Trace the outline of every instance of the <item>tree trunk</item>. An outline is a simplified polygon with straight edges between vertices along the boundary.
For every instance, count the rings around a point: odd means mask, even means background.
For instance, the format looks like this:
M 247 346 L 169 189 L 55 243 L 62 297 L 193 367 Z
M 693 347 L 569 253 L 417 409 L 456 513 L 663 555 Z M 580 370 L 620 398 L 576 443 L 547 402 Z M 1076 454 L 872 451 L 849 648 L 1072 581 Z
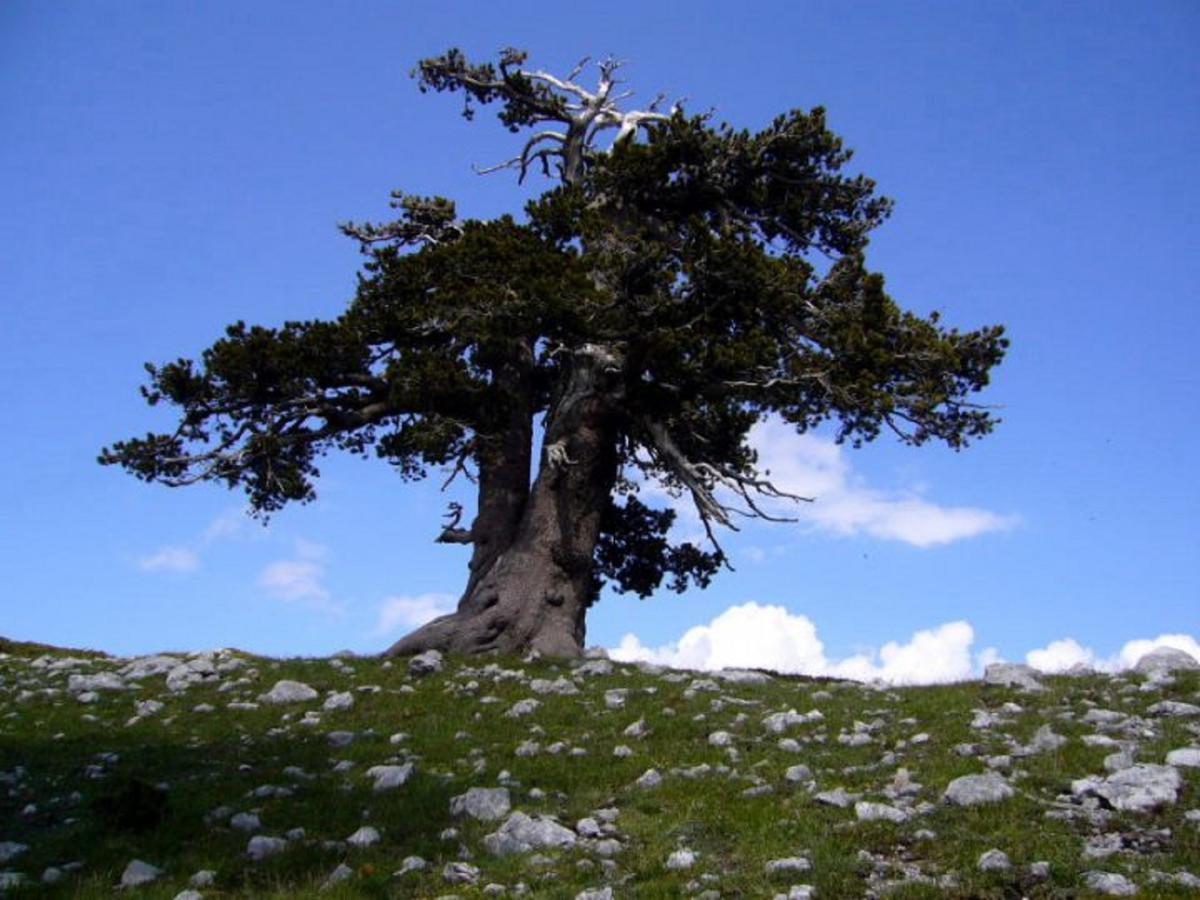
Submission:
M 618 419 L 621 404 L 623 359 L 612 348 L 586 344 L 572 353 L 566 386 L 548 414 L 540 468 L 511 539 L 489 536 L 491 550 L 482 551 L 478 542 L 472 563 L 479 561 L 455 613 L 434 620 L 391 646 L 388 655 L 405 655 L 432 649 L 454 652 L 477 653 L 492 650 L 517 653 L 533 649 L 550 656 L 579 656 L 584 646 L 586 611 L 592 597 L 593 560 L 602 514 L 616 480 Z

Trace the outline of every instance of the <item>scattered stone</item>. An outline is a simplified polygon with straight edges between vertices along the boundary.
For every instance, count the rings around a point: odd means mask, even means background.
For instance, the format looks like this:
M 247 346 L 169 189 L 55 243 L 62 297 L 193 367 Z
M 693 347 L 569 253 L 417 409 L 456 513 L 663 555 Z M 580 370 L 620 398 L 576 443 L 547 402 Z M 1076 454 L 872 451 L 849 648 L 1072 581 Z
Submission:
M 806 714 L 799 714 L 794 708 L 787 711 L 771 714 L 762 720 L 763 727 L 768 731 L 775 734 L 781 734 L 791 727 L 823 720 L 824 716 L 817 710 L 813 710 Z
M 443 654 L 436 650 L 428 650 L 411 658 L 408 665 L 408 671 L 410 675 L 420 678 L 442 671 L 444 664 Z
M 1196 748 L 1181 748 L 1170 751 L 1167 755 L 1166 760 L 1167 765 L 1179 767 L 1200 767 L 1200 749 Z
M 833 790 L 821 792 L 814 795 L 814 800 L 823 804 L 840 808 L 846 808 L 852 803 L 856 801 L 861 795 L 848 793 L 843 787 L 839 787 Z
M 193 887 L 197 888 L 208 887 L 215 884 L 216 874 L 215 870 L 200 870 L 193 874 L 189 880 L 189 884 Z
M 574 900 L 613 900 L 613 893 L 611 887 L 603 887 L 605 888 L 587 889 L 576 894 Z
M 134 859 L 124 868 L 119 885 L 124 888 L 135 887 L 155 881 L 162 875 L 162 870 L 141 860 Z
M 972 806 L 981 804 L 998 802 L 1014 795 L 1014 790 L 1002 776 L 994 773 L 962 776 L 953 780 L 946 789 L 943 795 L 943 801 L 960 806 Z
M 458 861 L 445 864 L 442 872 L 443 878 L 448 884 L 473 884 L 479 879 L 480 871 L 477 867 L 465 862 Z
M 695 863 L 698 855 L 693 851 L 689 849 L 682 849 L 672 852 L 669 856 L 666 862 L 666 868 L 670 870 L 679 870 L 690 869 Z
M 1037 679 L 1037 672 L 1032 667 L 1023 664 L 1005 663 L 994 663 L 986 667 L 983 680 L 985 684 L 998 686 L 1015 687 L 1028 692 L 1040 692 L 1045 690 L 1045 686 Z
M 1005 871 L 1011 868 L 1011 862 L 1008 856 L 1003 851 L 994 848 L 987 851 L 980 856 L 977 863 L 977 868 L 981 871 Z
M 1193 704 L 1177 701 L 1165 700 L 1154 704 L 1146 710 L 1149 715 L 1161 717 L 1186 718 L 1200 716 L 1200 706 Z
M 1140 657 L 1133 667 L 1134 671 L 1143 674 L 1150 674 L 1158 672 L 1167 673 L 1178 671 L 1188 671 L 1200 669 L 1200 663 L 1187 652 L 1169 647 L 1160 647 Z
M 662 775 L 655 769 L 651 768 L 646 771 L 635 781 L 635 785 L 642 789 L 650 789 L 658 787 L 662 782 Z
M 1137 892 L 1137 886 L 1121 874 L 1095 871 L 1084 872 L 1084 883 L 1090 889 L 1102 894 L 1114 896 L 1134 896 Z
M 521 812 L 513 812 L 499 830 L 484 837 L 483 842 L 488 851 L 494 855 L 503 856 L 528 852 L 537 849 L 572 846 L 577 840 L 574 832 L 545 816 L 531 817 Z
M 514 718 L 525 716 L 534 712 L 540 705 L 540 701 L 532 698 L 529 698 L 518 701 L 505 713 L 505 717 Z
M 236 830 L 252 833 L 259 831 L 262 826 L 259 816 L 253 813 L 242 812 L 233 815 L 229 821 L 230 827 Z
M 733 743 L 734 737 L 729 731 L 717 731 L 709 734 L 707 741 L 709 745 L 715 747 L 728 747 Z
M 28 851 L 28 845 L 22 843 L 9 841 L 0 842 L 0 863 L 5 863 L 14 858 Z
M 400 868 L 393 873 L 393 877 L 400 877 L 410 872 L 419 871 L 424 871 L 427 867 L 427 863 L 422 857 L 413 855 L 405 858 L 402 862 Z
M 73 694 L 111 690 L 125 690 L 127 687 L 123 679 L 115 673 L 109 672 L 103 672 L 91 675 L 70 674 L 68 678 L 68 691 Z
M 376 779 L 372 789 L 376 792 L 392 790 L 399 787 L 405 783 L 413 773 L 414 767 L 412 763 L 406 763 L 402 765 L 382 765 L 374 766 L 367 770 L 366 776 Z
M 323 705 L 323 710 L 330 711 L 343 710 L 352 708 L 355 702 L 352 693 L 348 692 L 334 692 L 327 697 Z
M 902 810 L 887 804 L 872 802 L 860 801 L 855 803 L 855 810 L 856 818 L 860 821 L 889 821 L 895 823 L 902 823 L 908 819 L 908 814 Z
M 766 875 L 773 876 L 798 872 L 806 872 L 811 870 L 811 863 L 806 857 L 791 857 L 767 861 L 765 865 Z
M 364 849 L 378 843 L 381 837 L 379 831 L 373 827 L 369 826 L 362 826 L 346 839 L 346 844 L 360 849 Z
M 198 891 L 191 889 L 186 889 L 174 895 L 173 900 L 203 900 L 203 894 Z
M 282 704 L 307 701 L 315 699 L 319 696 L 317 691 L 305 683 L 288 680 L 280 680 L 267 692 L 258 697 L 261 702 L 273 704 Z
M 343 748 L 350 745 L 355 739 L 355 733 L 348 731 L 334 731 L 327 734 L 327 739 L 332 748 Z
M 465 793 L 451 798 L 450 811 L 453 816 L 460 817 L 465 815 L 481 821 L 495 821 L 501 819 L 511 811 L 511 803 L 509 791 L 505 788 L 471 788 Z
M 261 835 L 257 835 L 249 839 L 246 852 L 253 861 L 259 861 L 283 852 L 287 847 L 287 841 L 282 838 Z
M 798 782 L 807 781 L 812 778 L 812 773 L 809 767 L 803 764 L 799 764 L 788 767 L 785 772 L 785 777 L 788 782 Z
M 564 696 L 579 695 L 579 690 L 573 682 L 563 677 L 559 678 L 553 681 L 542 679 L 531 679 L 529 686 L 533 692 L 541 695 L 552 694 Z
M 1147 764 L 1138 764 L 1101 779 L 1095 776 L 1072 782 L 1072 794 L 1077 797 L 1097 796 L 1117 810 L 1145 813 L 1176 802 L 1182 781 L 1177 770 L 1170 766 Z
M 623 730 L 623 735 L 627 737 L 643 737 L 647 732 L 644 719 L 640 718 Z

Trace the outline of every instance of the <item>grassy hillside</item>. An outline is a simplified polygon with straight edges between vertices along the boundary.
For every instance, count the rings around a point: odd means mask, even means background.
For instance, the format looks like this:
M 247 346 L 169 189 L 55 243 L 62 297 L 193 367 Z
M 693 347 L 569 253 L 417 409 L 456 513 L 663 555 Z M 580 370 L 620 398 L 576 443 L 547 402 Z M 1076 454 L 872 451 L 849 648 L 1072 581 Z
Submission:
M 1200 772 L 1177 753 L 1175 768 L 1130 769 L 1132 763 L 1162 764 L 1172 750 L 1200 746 L 1200 717 L 1181 704 L 1200 704 L 1200 673 L 1148 682 L 1140 675 L 1047 678 L 1041 693 L 974 683 L 897 689 L 795 678 L 674 672 L 594 660 L 572 664 L 504 658 L 447 659 L 441 671 L 412 675 L 405 660 L 355 658 L 272 660 L 229 651 L 146 663 L 4 641 L 0 655 L 0 876 L 9 896 L 110 897 L 134 859 L 152 865 L 160 874 L 127 892 L 145 898 L 253 896 L 642 898 L 903 897 L 1090 897 L 1121 888 L 1120 875 L 1147 897 L 1196 896 L 1200 863 Z M 1012 795 L 975 806 L 954 805 L 944 795 L 952 780 L 991 771 Z M 490 822 L 451 813 L 452 799 L 472 788 L 506 788 L 511 808 Z M 1153 773 L 1159 785 L 1117 810 L 1103 780 L 1112 772 Z M 522 826 L 560 843 L 499 856 L 493 832 L 521 838 Z M 311 699 L 274 704 L 262 699 L 282 679 L 311 686 Z M 402 784 L 377 791 L 378 766 Z M 252 843 L 278 851 L 257 860 L 247 855 Z

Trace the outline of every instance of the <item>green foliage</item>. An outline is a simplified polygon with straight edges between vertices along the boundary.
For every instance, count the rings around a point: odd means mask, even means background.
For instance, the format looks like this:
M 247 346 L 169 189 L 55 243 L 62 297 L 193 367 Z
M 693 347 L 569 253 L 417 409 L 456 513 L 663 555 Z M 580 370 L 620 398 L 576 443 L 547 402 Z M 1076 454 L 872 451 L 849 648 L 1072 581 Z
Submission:
M 510 48 L 495 63 L 472 64 L 457 50 L 420 62 L 415 72 L 421 91 L 462 93 L 468 118 L 477 104 L 496 104 L 502 124 L 514 132 L 552 122 L 563 132 L 536 131 L 514 166 L 524 175 L 531 162 L 560 158 L 561 182 L 527 204 L 525 219 L 459 220 L 452 200 L 395 192 L 393 222 L 342 226 L 366 254 L 355 298 L 344 314 L 331 321 L 288 322 L 276 329 L 236 323 L 196 361 L 147 366 L 146 400 L 179 408 L 178 429 L 115 443 L 99 457 L 144 479 L 178 486 L 208 479 L 244 489 L 258 514 L 314 499 L 318 457 L 331 450 L 378 454 L 407 479 L 423 478 L 429 467 L 480 461 L 519 416 L 551 415 L 567 381 L 572 350 L 592 343 L 620 349 L 622 400 L 613 435 L 621 470 L 636 468 L 680 491 L 709 492 L 722 479 L 754 484 L 754 455 L 745 437 L 764 415 L 777 414 L 802 432 L 831 421 L 840 440 L 862 445 L 887 429 L 911 445 L 937 440 L 957 450 L 992 431 L 997 419 L 975 400 L 1009 345 L 1000 325 L 962 332 L 900 308 L 865 262 L 868 235 L 892 210 L 868 177 L 844 173 L 852 154 L 828 128 L 823 109 L 787 112 L 756 133 L 675 111 L 644 114 L 606 150 L 596 147 L 596 133 L 622 123 L 603 90 L 589 100 L 571 83 L 521 68 L 527 54 Z M 708 583 L 715 554 L 665 546 L 666 519 L 630 502 L 609 506 L 597 572 L 644 595 L 669 574 L 672 588 Z M 677 458 L 652 438 L 655 431 L 671 439 Z M 614 62 L 601 63 L 602 83 L 611 85 Z

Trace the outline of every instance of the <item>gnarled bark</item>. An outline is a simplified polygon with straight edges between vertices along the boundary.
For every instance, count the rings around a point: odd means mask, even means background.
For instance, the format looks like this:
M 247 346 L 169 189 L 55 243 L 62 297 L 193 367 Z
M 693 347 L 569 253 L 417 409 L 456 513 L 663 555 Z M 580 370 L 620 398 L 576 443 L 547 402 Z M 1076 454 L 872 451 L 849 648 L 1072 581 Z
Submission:
M 515 652 L 534 650 L 553 656 L 579 656 L 584 646 L 586 611 L 592 596 L 592 567 L 602 511 L 613 488 L 617 471 L 617 431 L 623 380 L 623 359 L 614 348 L 587 344 L 571 353 L 571 370 L 564 389 L 548 415 L 540 468 L 510 541 L 502 534 L 490 535 L 489 551 L 476 546 L 477 568 L 455 612 L 432 621 L 396 643 L 386 652 L 390 655 L 406 655 L 430 649 L 474 653 L 492 650 Z

